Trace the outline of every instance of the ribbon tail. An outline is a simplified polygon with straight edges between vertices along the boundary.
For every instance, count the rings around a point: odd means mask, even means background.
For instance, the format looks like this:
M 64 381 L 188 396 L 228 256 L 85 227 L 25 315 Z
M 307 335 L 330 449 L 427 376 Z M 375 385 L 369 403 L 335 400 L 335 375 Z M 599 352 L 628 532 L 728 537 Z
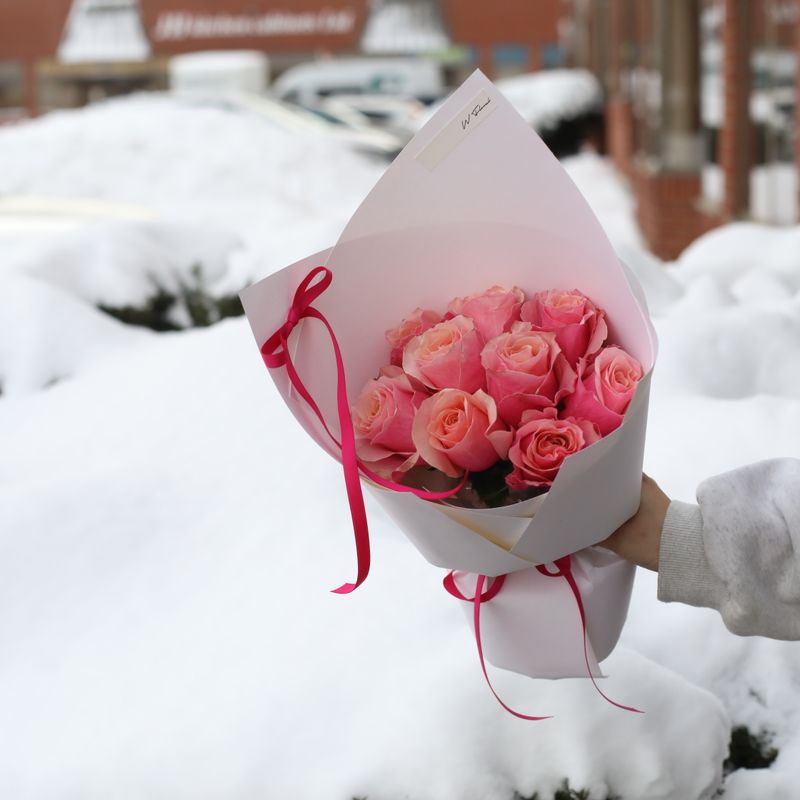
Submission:
M 368 523 L 360 479 L 353 426 L 348 402 L 344 364 L 338 342 L 327 319 L 313 309 L 308 309 L 323 322 L 329 332 L 334 351 L 337 370 L 337 407 L 341 432 L 341 449 L 343 470 L 353 525 L 357 558 L 357 576 L 354 583 L 347 583 L 332 591 L 338 594 L 348 594 L 363 583 L 369 572 L 371 558 Z
M 568 555 L 566 566 L 560 569 L 560 573 L 565 579 L 570 587 L 576 602 L 579 612 L 582 630 L 584 658 L 588 674 L 596 691 L 610 704 L 620 709 L 635 713 L 645 713 L 642 710 L 619 703 L 608 697 L 600 688 L 593 675 L 588 656 L 588 639 L 587 635 L 585 610 L 580 591 L 572 571 L 570 558 Z M 543 573 L 552 576 L 550 573 Z
M 514 710 L 502 700 L 493 686 L 490 679 L 485 661 L 482 644 L 480 628 L 480 611 L 482 603 L 486 601 L 485 597 L 482 592 L 486 576 L 479 575 L 475 590 L 475 594 L 472 600 L 473 604 L 473 619 L 475 636 L 481 668 L 486 682 L 497 701 L 508 713 L 520 719 L 528 721 L 539 721 L 553 718 L 551 716 L 534 716 L 523 714 Z

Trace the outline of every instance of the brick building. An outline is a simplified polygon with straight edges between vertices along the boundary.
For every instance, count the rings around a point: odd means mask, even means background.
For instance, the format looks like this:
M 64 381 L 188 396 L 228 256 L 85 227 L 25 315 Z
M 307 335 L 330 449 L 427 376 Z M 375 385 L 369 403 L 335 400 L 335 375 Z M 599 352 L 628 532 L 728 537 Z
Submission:
M 800 83 L 800 0 L 574 0 L 575 62 L 590 67 L 606 88 L 608 149 L 617 167 L 629 177 L 636 199 L 639 222 L 652 250 L 664 258 L 675 258 L 696 236 L 726 221 L 747 218 L 774 224 L 790 224 L 798 221 L 800 156 L 798 96 Z
M 565 63 L 559 26 L 567 0 L 495 0 L 488 14 L 484 0 L 273 0 L 32 0 L 0 0 L 0 116 L 34 114 L 52 108 L 81 105 L 97 97 L 142 89 L 165 88 L 169 56 L 192 51 L 243 49 L 267 52 L 276 74 L 290 64 L 321 56 L 414 54 L 442 60 L 456 81 L 476 66 L 496 77 Z

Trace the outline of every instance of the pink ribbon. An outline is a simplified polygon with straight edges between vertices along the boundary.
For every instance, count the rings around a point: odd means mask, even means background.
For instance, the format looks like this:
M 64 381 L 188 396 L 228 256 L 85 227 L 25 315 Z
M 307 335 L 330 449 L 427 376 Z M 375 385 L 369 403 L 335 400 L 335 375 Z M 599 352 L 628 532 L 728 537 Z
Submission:
M 581 624 L 584 656 L 587 672 L 596 691 L 610 704 L 621 709 L 635 713 L 645 713 L 638 709 L 621 704 L 609 698 L 599 687 L 593 675 L 589 661 L 586 628 L 586 616 L 581 594 L 573 573 L 571 563 L 571 556 L 567 555 L 555 561 L 556 571 L 551 573 L 545 565 L 537 565 L 536 569 L 543 575 L 556 578 L 563 577 L 569 585 L 575 599 L 579 612 Z
M 332 591 L 341 594 L 349 593 L 362 584 L 368 575 L 370 564 L 370 547 L 368 525 L 359 476 L 359 471 L 380 486 L 399 492 L 408 492 L 426 500 L 440 500 L 452 496 L 462 488 L 467 478 L 467 473 L 453 490 L 441 492 L 430 492 L 402 485 L 382 478 L 357 461 L 354 434 L 348 401 L 344 366 L 340 348 L 332 328 L 325 316 L 311 305 L 332 283 L 332 272 L 320 265 L 306 276 L 297 288 L 285 322 L 261 347 L 262 358 L 269 369 L 285 368 L 291 384 L 319 420 L 328 436 L 341 451 L 341 459 L 354 533 L 357 561 L 357 575 L 354 583 L 346 583 Z M 337 440 L 329 428 L 318 406 L 300 378 L 289 354 L 288 338 L 301 319 L 315 318 L 324 324 L 330 336 L 337 368 L 337 410 L 341 432 L 341 441 Z
M 478 575 L 474 596 L 470 598 L 463 595 L 456 585 L 454 578 L 454 572 L 450 571 L 446 576 L 443 582 L 445 589 L 451 594 L 459 599 L 473 603 L 473 619 L 476 643 L 481 667 L 487 684 L 497 701 L 507 712 L 516 717 L 528 721 L 538 721 L 552 718 L 552 716 L 534 716 L 523 714 L 513 709 L 502 700 L 493 686 L 489 676 L 483 651 L 480 629 L 480 610 L 482 603 L 489 601 L 499 592 L 505 579 L 504 575 L 494 578 L 488 590 L 484 593 L 483 588 L 487 577 L 483 575 Z
M 529 716 L 511 709 L 499 696 L 493 686 L 489 677 L 483 651 L 480 629 L 480 609 L 482 604 L 489 601 L 499 593 L 505 579 L 503 575 L 496 577 L 488 590 L 484 593 L 483 588 L 488 576 L 478 575 L 474 596 L 470 598 L 464 596 L 455 584 L 454 571 L 450 571 L 443 580 L 444 588 L 452 595 L 459 599 L 473 603 L 473 618 L 475 637 L 481 668 L 488 686 L 501 706 L 514 716 L 524 720 L 535 721 L 553 718 L 549 716 Z M 609 698 L 599 687 L 593 675 L 589 661 L 586 628 L 586 616 L 581 594 L 571 568 L 571 559 L 569 555 L 554 561 L 556 571 L 550 572 L 545 565 L 537 565 L 536 569 L 543 575 L 556 578 L 563 577 L 569 585 L 575 599 L 579 612 L 582 632 L 584 657 L 588 675 L 595 689 L 608 703 L 621 709 L 636 713 L 645 713 L 638 709 L 621 704 Z

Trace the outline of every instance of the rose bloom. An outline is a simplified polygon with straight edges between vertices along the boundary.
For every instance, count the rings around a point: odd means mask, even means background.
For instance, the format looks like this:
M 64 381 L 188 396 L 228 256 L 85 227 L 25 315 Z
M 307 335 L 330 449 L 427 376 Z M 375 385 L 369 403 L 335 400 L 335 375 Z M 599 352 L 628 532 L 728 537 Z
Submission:
M 560 347 L 571 365 L 576 365 L 580 359 L 591 356 L 599 350 L 608 335 L 604 312 L 596 307 L 591 300 L 578 291 L 549 290 L 535 294 L 521 309 L 521 319 L 532 324 L 535 328 L 554 332 Z
M 426 393 L 414 389 L 408 378 L 399 367 L 391 366 L 382 369 L 378 378 L 367 382 L 351 410 L 358 459 L 383 476 L 398 475 L 416 464 L 418 457 L 411 433 L 413 420 L 418 408 L 426 397 Z
M 408 375 L 433 390 L 452 388 L 473 392 L 485 386 L 485 376 L 480 357 L 482 343 L 471 319 L 458 315 L 432 327 L 420 335 L 413 338 L 406 344 L 403 355 L 403 368 Z
M 562 464 L 567 457 L 598 441 L 601 437 L 597 427 L 588 420 L 570 417 L 558 419 L 554 407 L 541 410 L 529 410 L 523 414 L 521 422 L 507 456 L 515 468 L 506 478 L 506 483 L 513 490 L 523 490 L 532 487 L 551 486 Z
M 486 371 L 488 393 L 496 400 L 500 417 L 512 426 L 518 425 L 525 409 L 542 408 L 555 405 L 573 390 L 578 377 L 562 353 L 554 333 L 534 330 L 530 323 L 515 322 L 508 333 L 501 334 L 488 342 L 481 352 L 481 362 Z
M 587 368 L 582 379 L 577 382 L 574 393 L 565 400 L 565 413 L 586 418 L 594 422 L 604 436 L 619 427 L 637 386 L 643 375 L 643 370 L 638 361 L 619 347 L 609 346 L 601 350 L 594 360 Z
M 513 435 L 498 419 L 494 400 L 481 389 L 471 393 L 456 389 L 445 389 L 423 401 L 414 419 L 412 434 L 414 444 L 420 456 L 431 466 L 451 477 L 460 477 L 465 471 L 478 472 L 487 469 L 501 459 L 505 460 Z
M 391 347 L 390 363 L 393 365 L 402 366 L 403 347 L 414 337 L 421 334 L 442 320 L 441 315 L 434 311 L 416 308 L 408 318 L 403 320 L 400 325 L 385 332 L 385 336 Z
M 472 319 L 479 334 L 485 342 L 506 331 L 510 330 L 512 323 L 520 319 L 520 309 L 525 299 L 525 295 L 518 287 L 508 290 L 499 286 L 494 286 L 484 291 L 465 298 L 455 298 L 448 306 L 448 314 L 465 316 Z

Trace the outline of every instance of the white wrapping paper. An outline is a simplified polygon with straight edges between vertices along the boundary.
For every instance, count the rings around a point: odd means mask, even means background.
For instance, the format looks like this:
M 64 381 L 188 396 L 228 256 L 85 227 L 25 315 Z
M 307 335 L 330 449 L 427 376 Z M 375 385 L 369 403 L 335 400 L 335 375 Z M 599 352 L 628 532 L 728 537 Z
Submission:
M 550 626 L 549 658 L 535 657 L 523 646 L 514 660 L 511 641 L 522 641 L 506 607 L 528 608 L 533 615 L 577 614 L 571 594 L 532 577 L 531 564 L 551 562 L 601 541 L 634 513 L 638 506 L 651 371 L 656 357 L 656 339 L 640 287 L 619 262 L 596 218 L 557 160 L 485 76 L 477 71 L 457 90 L 395 160 L 349 222 L 336 245 L 265 278 L 242 293 L 242 301 L 259 348 L 284 322 L 297 285 L 314 266 L 323 265 L 333 272 L 333 284 L 313 305 L 329 320 L 342 350 L 350 402 L 389 359 L 384 333 L 417 307 L 444 309 L 451 298 L 481 291 L 494 284 L 521 287 L 527 295 L 550 288 L 579 289 L 607 312 L 610 339 L 640 360 L 646 372 L 619 429 L 566 460 L 548 494 L 517 506 L 486 510 L 455 508 L 369 485 L 370 489 L 425 558 L 437 566 L 491 576 L 527 570 L 486 607 L 489 661 L 516 671 L 550 677 L 586 673 L 581 644 L 579 663 L 571 655 L 562 629 L 561 640 Z M 335 396 L 336 371 L 325 327 L 307 319 L 294 330 L 289 342 L 295 366 L 334 432 L 338 431 Z M 626 615 L 633 570 L 609 566 L 594 571 L 596 582 L 612 588 L 594 591 L 584 580 L 590 640 L 599 659 L 613 648 Z M 298 421 L 326 452 L 339 459 L 339 452 L 290 385 L 283 369 L 269 372 Z M 520 592 L 532 600 L 516 603 Z M 547 602 L 537 602 L 546 590 Z

